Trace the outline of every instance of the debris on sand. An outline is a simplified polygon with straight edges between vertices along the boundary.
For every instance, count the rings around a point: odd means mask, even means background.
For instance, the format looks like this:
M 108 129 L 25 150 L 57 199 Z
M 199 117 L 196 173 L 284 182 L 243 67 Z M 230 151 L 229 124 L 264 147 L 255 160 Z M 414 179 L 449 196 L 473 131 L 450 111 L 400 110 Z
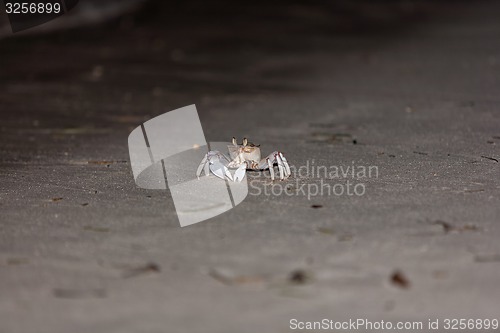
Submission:
M 410 282 L 409 280 L 404 273 L 398 270 L 397 270 L 392 273 L 390 277 L 390 281 L 393 285 L 402 289 L 406 289 L 410 288 Z

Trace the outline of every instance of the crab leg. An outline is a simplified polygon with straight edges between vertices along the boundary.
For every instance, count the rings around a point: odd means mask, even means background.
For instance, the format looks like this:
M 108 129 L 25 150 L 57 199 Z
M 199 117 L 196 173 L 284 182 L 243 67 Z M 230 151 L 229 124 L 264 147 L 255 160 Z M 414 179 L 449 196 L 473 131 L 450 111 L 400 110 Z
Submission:
M 218 151 L 209 151 L 202 160 L 196 172 L 198 179 L 204 169 L 205 175 L 209 177 L 210 171 L 219 178 L 224 179 L 226 177 L 232 180 L 232 177 L 227 167 L 229 160 L 226 156 Z
M 266 158 L 268 164 L 269 172 L 270 170 L 271 179 L 274 180 L 274 175 L 273 164 L 270 159 L 271 158 Z
M 203 169 L 205 169 L 205 173 L 207 177 L 209 173 L 207 172 L 208 166 L 207 160 L 208 158 L 208 154 L 206 154 L 202 160 L 200 164 L 197 169 L 196 174 L 199 180 L 199 178 L 201 174 Z
M 278 152 L 278 154 L 276 154 L 276 160 L 277 162 L 280 175 L 280 179 L 283 180 L 284 178 L 284 168 L 283 161 L 281 159 Z
M 288 163 L 287 160 L 281 152 L 279 152 L 279 156 L 280 156 L 282 160 L 286 170 L 287 176 L 288 178 L 291 174 L 291 171 Z

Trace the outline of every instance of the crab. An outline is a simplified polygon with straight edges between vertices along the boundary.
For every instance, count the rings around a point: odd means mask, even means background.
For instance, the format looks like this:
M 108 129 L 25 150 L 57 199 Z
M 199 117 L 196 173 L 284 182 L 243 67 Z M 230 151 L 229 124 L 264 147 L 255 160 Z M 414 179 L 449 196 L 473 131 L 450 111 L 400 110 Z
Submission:
M 272 181 L 275 179 L 274 165 L 277 164 L 279 173 L 279 177 L 282 181 L 291 175 L 290 167 L 287 160 L 281 152 L 275 151 L 270 154 L 265 158 L 261 159 L 260 145 L 255 145 L 244 138 L 241 144 L 238 144 L 236 138 L 232 137 L 232 145 L 228 145 L 228 149 L 230 158 L 219 151 L 209 151 L 202 160 L 196 172 L 198 179 L 204 170 L 207 177 L 210 173 L 222 179 L 227 179 L 236 182 L 241 182 L 245 176 L 247 170 L 264 170 L 269 169 Z M 234 174 L 231 174 L 230 169 L 235 169 Z

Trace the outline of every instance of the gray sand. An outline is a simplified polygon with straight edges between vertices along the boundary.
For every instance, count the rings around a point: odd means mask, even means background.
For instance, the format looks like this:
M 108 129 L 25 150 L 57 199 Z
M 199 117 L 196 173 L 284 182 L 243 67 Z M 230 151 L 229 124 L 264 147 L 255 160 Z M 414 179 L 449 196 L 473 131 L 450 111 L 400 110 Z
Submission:
M 385 33 L 330 35 L 317 27 L 298 36 L 283 30 L 275 42 L 271 33 L 249 28 L 238 31 L 190 31 L 188 26 L 172 26 L 160 37 L 136 30 L 127 37 L 111 32 L 72 42 L 71 32 L 50 39 L 2 40 L 0 108 L 2 112 L 0 178 L 0 333 L 110 332 L 289 332 L 289 320 L 352 319 L 424 321 L 437 318 L 500 318 L 500 172 L 500 43 L 499 3 L 487 2 L 434 15 L 433 19 Z M 209 142 L 247 136 L 267 153 L 279 148 L 293 164 L 378 166 L 379 176 L 361 180 L 367 192 L 362 196 L 251 195 L 237 208 L 203 223 L 180 229 L 169 192 L 136 188 L 131 174 L 127 146 L 128 133 L 144 121 L 162 113 L 195 102 Z M 311 175 L 287 180 L 283 184 L 318 184 L 318 179 Z M 232 49 L 236 39 L 230 33 L 244 35 L 247 41 Z M 257 189 L 270 189 L 268 182 L 257 182 Z

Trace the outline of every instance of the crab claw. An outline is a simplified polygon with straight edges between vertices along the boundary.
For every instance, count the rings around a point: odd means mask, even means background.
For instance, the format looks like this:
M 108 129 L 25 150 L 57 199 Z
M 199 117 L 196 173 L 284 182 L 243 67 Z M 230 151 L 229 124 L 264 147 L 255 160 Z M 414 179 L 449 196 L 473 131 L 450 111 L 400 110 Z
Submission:
M 232 176 L 227 167 L 217 160 L 218 161 L 213 161 L 210 165 L 210 169 L 214 175 L 222 179 L 225 179 L 225 175 L 228 179 L 233 180 Z
M 278 166 L 279 173 L 280 175 L 280 179 L 283 180 L 285 176 L 286 170 L 285 170 L 283 162 L 281 158 L 278 153 L 278 155 L 276 155 L 276 159 Z
M 234 181 L 241 182 L 244 178 L 246 173 L 246 169 L 247 167 L 246 163 L 244 163 L 235 171 L 234 176 Z

